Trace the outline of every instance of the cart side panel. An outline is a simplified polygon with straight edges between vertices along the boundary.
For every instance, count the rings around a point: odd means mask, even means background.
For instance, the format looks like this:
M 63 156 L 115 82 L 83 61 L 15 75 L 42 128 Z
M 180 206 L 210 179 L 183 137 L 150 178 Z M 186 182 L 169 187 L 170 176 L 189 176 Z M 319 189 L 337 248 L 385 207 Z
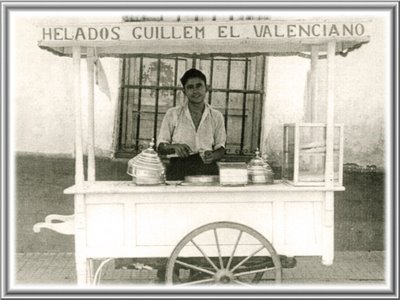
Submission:
M 137 239 L 136 241 L 138 246 L 163 246 L 167 245 L 174 246 L 188 233 L 201 226 L 209 223 L 221 221 L 229 221 L 244 224 L 258 231 L 271 241 L 272 237 L 272 202 L 262 202 L 254 203 L 247 201 L 229 203 L 207 202 L 205 203 L 196 203 L 138 204 L 136 211 L 136 221 Z M 204 237 L 197 242 L 201 245 L 207 244 L 208 239 Z M 224 238 L 223 232 L 220 239 Z M 221 239 L 221 243 L 225 242 Z
M 284 205 L 285 212 L 284 223 L 284 244 L 285 254 L 293 256 L 296 255 L 310 255 L 314 254 L 317 255 L 321 253 L 322 249 L 322 202 L 295 202 L 287 201 Z
M 304 192 L 300 193 L 286 192 L 251 193 L 247 192 L 223 193 L 219 192 L 185 193 L 152 194 L 86 194 L 86 222 L 87 238 L 86 253 L 88 257 L 168 257 L 173 249 L 186 234 L 203 225 L 220 221 L 229 221 L 247 225 L 264 235 L 273 245 L 279 254 L 292 255 L 322 255 L 323 223 L 325 192 Z M 231 235 L 238 234 L 220 231 L 219 235 L 221 239 L 232 239 Z M 201 237 L 197 242 L 207 248 L 207 241 L 213 237 Z M 187 255 L 202 255 L 193 248 L 193 252 Z M 247 246 L 253 247 L 252 241 L 247 241 Z M 227 244 L 226 248 L 231 249 L 233 245 Z
M 87 243 L 88 247 L 114 248 L 119 248 L 124 246 L 125 236 L 124 223 L 123 225 L 124 217 L 124 207 L 123 202 L 119 204 L 91 204 L 87 205 L 87 221 Z

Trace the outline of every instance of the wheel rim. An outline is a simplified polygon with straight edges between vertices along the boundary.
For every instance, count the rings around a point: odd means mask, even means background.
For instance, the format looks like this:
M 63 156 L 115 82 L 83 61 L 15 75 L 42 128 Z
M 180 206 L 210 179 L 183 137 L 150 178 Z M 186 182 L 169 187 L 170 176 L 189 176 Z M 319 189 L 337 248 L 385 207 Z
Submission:
M 281 265 L 279 257 L 272 245 L 265 237 L 250 227 L 241 224 L 230 222 L 216 222 L 199 227 L 188 234 L 177 244 L 168 261 L 166 271 L 166 283 L 185 286 L 206 284 L 217 285 L 235 284 L 236 285 L 248 285 L 259 284 L 264 274 L 266 279 L 275 283 L 281 283 Z M 205 243 L 204 237 L 209 237 Z M 189 254 L 197 252 L 195 256 Z

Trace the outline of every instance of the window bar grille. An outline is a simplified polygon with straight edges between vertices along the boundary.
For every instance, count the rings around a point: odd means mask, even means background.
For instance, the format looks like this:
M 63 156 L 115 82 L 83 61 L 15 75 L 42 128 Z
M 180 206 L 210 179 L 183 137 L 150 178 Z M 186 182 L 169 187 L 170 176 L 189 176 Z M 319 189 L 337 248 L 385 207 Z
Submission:
M 240 152 L 241 156 L 243 154 L 244 140 L 245 131 L 246 113 L 246 109 L 247 93 L 244 93 L 243 95 L 243 99 L 242 118 L 241 139 L 240 144 Z M 249 60 L 250 59 L 246 58 L 245 65 L 245 70 L 244 85 L 244 89 L 247 89 L 248 72 L 248 68 Z
M 125 100 L 126 101 L 124 96 L 126 88 L 125 87 L 125 78 L 126 66 L 126 62 L 127 58 L 124 57 L 122 63 L 122 83 L 120 91 L 120 99 L 125 99 L 120 103 L 122 104 L 120 112 L 120 113 L 122 117 L 124 113 L 124 109 L 126 108 Z M 120 129 L 119 134 L 121 145 L 124 145 L 123 138 L 125 130 L 125 126 L 122 125 L 126 124 L 121 120 L 119 128 Z
M 196 58 L 197 57 L 193 56 L 192 61 L 192 68 L 196 68 Z
M 212 102 L 212 90 L 213 74 L 214 58 L 215 57 L 211 56 L 210 63 L 210 68 L 209 85 L 209 89 L 208 93 L 209 101 L 208 101 L 211 106 Z
M 213 87 L 212 92 L 218 92 L 225 93 L 229 91 L 229 93 L 240 93 L 255 94 L 262 95 L 262 92 L 258 90 L 254 90 L 234 89 L 218 88 L 214 88 Z M 154 90 L 158 88 L 160 90 L 169 90 L 173 91 L 175 87 L 169 86 L 161 86 L 157 87 L 156 85 L 146 85 L 146 86 L 142 88 L 147 89 L 154 89 Z M 125 85 L 125 88 L 136 89 L 138 89 L 142 86 L 138 85 Z M 176 89 L 181 90 L 182 88 L 178 86 Z
M 127 91 L 127 96 L 126 119 L 126 145 L 125 145 L 127 149 L 132 149 L 133 147 L 134 140 L 133 127 L 133 116 L 134 110 L 135 94 L 136 94 L 135 90 L 128 88 Z M 136 58 L 131 58 L 129 64 L 128 83 L 133 82 L 135 81 L 136 77 L 136 69 L 137 67 L 136 62 Z
M 228 58 L 227 71 L 227 88 L 226 95 L 225 112 L 224 118 L 225 120 L 225 129 L 227 133 L 228 127 L 228 120 L 229 102 L 229 92 L 230 82 L 231 64 L 231 57 Z
M 155 144 L 157 143 L 157 127 L 158 121 L 159 97 L 159 93 L 160 89 L 158 88 L 160 84 L 161 63 L 161 58 L 159 55 L 157 65 L 157 84 L 155 104 L 154 126 L 154 133 L 153 133 Z
M 266 91 L 264 90 L 265 86 L 264 84 L 265 82 L 265 71 L 266 73 L 265 67 L 266 61 L 266 57 L 267 56 L 263 55 L 262 72 L 261 76 L 262 80 L 261 81 L 261 85 L 260 89 L 262 93 L 260 97 L 261 97 L 260 106 L 260 111 L 263 112 L 263 105 L 264 107 L 263 100 L 263 96 Z M 262 148 L 260 147 L 261 137 L 262 120 L 262 116 L 259 121 L 259 129 L 257 141 L 258 148 Z
M 128 87 L 126 90 L 126 97 L 124 100 L 123 122 L 125 124 L 127 124 L 128 112 L 128 107 L 130 90 Z M 131 146 L 129 141 L 128 138 L 127 133 L 128 131 L 126 127 L 125 126 L 122 135 L 122 144 L 127 148 L 129 148 Z M 127 72 L 124 79 L 126 79 L 129 85 L 131 66 L 131 59 L 128 58 L 128 62 Z M 126 84 L 126 82 L 123 83 Z
M 138 98 L 137 116 L 136 135 L 136 145 L 135 150 L 139 151 L 139 145 L 140 129 L 141 109 L 142 88 L 143 74 L 143 56 L 140 57 L 139 77 L 139 81 Z
M 174 82 L 173 99 L 173 105 L 175 108 L 176 104 L 177 92 L 178 76 L 178 57 L 175 58 L 175 63 L 174 78 Z
M 234 89 L 225 89 L 215 88 L 214 87 L 213 92 L 221 92 L 225 93 L 229 91 L 231 93 L 238 93 L 255 94 L 261 94 L 263 93 L 257 90 L 252 90 Z

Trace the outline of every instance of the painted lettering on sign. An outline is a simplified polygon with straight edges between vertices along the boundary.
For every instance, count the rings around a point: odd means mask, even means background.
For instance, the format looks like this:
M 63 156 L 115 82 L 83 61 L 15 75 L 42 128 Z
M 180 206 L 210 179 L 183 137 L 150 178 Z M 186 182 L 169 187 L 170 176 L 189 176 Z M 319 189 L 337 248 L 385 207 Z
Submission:
M 185 26 L 180 29 L 175 27 L 153 26 L 135 26 L 132 30 L 132 37 L 137 40 L 144 39 L 148 40 L 155 39 L 205 39 L 205 26 Z
M 86 40 L 90 41 L 101 40 L 105 41 L 110 40 L 120 40 L 120 27 L 110 27 L 112 28 L 102 27 L 97 28 L 95 27 L 78 27 L 74 28 L 60 27 L 47 27 L 42 29 L 42 40 L 52 40 L 56 41 L 71 40 Z
M 335 24 L 307 24 L 303 25 L 299 24 L 288 24 L 285 26 L 271 25 L 273 26 L 265 25 L 254 25 L 253 27 L 255 36 L 259 38 L 286 37 L 290 38 L 293 37 L 333 37 L 337 36 L 344 37 L 360 36 L 364 35 L 365 31 L 365 26 L 359 23 L 357 24 L 342 24 L 339 26 Z
M 248 23 L 232 23 L 197 25 L 190 23 L 182 24 L 184 23 L 165 24 L 125 23 L 118 26 L 72 26 L 42 27 L 41 40 L 46 41 L 114 41 L 167 40 L 232 39 L 266 39 L 297 38 L 321 38 L 344 37 L 360 37 L 366 35 L 366 26 L 362 23 L 315 23 L 297 22 L 277 23 L 250 22 Z

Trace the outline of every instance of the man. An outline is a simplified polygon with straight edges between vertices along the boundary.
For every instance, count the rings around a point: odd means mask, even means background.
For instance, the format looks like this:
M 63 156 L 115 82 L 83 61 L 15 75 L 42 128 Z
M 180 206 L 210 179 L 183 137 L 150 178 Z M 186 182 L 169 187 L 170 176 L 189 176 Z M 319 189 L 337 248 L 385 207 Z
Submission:
M 166 171 L 167 180 L 183 180 L 185 176 L 192 175 L 218 175 L 218 167 L 216 163 L 223 157 L 225 150 L 226 135 L 223 115 L 205 102 L 205 97 L 207 92 L 206 79 L 205 75 L 200 71 L 196 69 L 190 69 L 182 76 L 181 81 L 183 87 L 183 91 L 188 100 L 183 105 L 172 108 L 167 111 L 162 123 L 158 139 L 158 152 L 162 155 L 174 154 L 177 157 L 172 157 Z

